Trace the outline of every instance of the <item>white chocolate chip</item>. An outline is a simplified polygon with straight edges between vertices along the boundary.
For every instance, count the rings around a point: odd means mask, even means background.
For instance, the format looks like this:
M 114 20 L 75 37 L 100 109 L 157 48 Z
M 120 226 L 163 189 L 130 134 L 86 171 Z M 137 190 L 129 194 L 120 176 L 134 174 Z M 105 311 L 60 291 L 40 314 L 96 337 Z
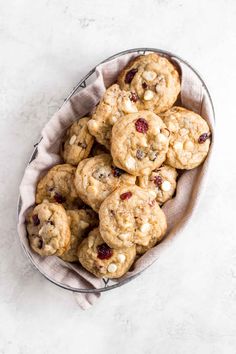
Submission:
M 175 142 L 174 146 L 173 146 L 175 150 L 178 150 L 176 151 L 181 150 L 183 149 L 183 145 L 182 142 Z
M 148 147 L 149 146 L 147 140 L 146 136 L 144 133 L 143 135 L 139 137 L 139 142 L 141 148 L 141 146 L 144 147 Z
M 72 135 L 72 136 L 69 141 L 69 144 L 72 145 L 75 143 L 76 139 L 76 135 Z
M 44 246 L 44 250 L 47 254 L 47 252 L 52 255 L 52 253 L 53 255 L 56 251 L 53 246 L 49 244 L 50 245 L 46 245 Z
M 111 263 L 109 264 L 107 269 L 109 273 L 113 273 L 116 272 L 117 268 L 117 265 L 115 263 Z
M 159 84 L 157 84 L 155 88 L 156 92 L 159 93 L 163 92 L 164 88 L 164 87 Z
M 151 226 L 149 223 L 145 223 L 141 225 L 140 230 L 141 232 L 146 233 L 150 230 Z
M 131 228 L 133 227 L 133 223 L 127 222 L 125 223 L 124 224 L 124 225 L 126 229 Z
M 126 161 L 125 164 L 127 168 L 131 169 L 135 169 L 136 165 L 135 159 L 133 157 L 129 156 Z
M 79 223 L 79 225 L 82 229 L 86 229 L 89 225 L 90 224 L 84 221 L 82 219 Z
M 176 132 L 178 130 L 178 126 L 173 122 L 168 122 L 168 129 L 172 132 Z
M 93 247 L 94 243 L 94 238 L 92 237 L 88 237 L 88 247 L 91 248 Z
M 156 197 L 157 193 L 156 191 L 150 190 L 148 192 L 150 197 L 154 199 Z
M 142 75 L 143 78 L 148 81 L 152 81 L 156 78 L 157 74 L 155 72 L 151 71 L 144 71 Z
M 99 128 L 98 122 L 96 120 L 92 119 L 88 121 L 88 127 L 89 129 L 97 131 Z
M 159 142 L 162 143 L 166 143 L 167 139 L 167 137 L 163 134 L 159 134 L 158 139 Z
M 124 234 L 119 234 L 118 236 L 120 239 L 124 241 L 128 239 L 130 235 L 129 233 L 122 233 Z
M 171 188 L 171 183 L 169 181 L 165 180 L 161 185 L 161 189 L 166 192 L 170 190 Z
M 146 90 L 144 94 L 144 100 L 148 101 L 152 99 L 154 96 L 154 95 L 153 91 L 149 90 Z
M 126 256 L 123 254 L 118 254 L 118 256 L 117 257 L 120 263 L 124 263 L 126 259 Z
M 124 103 L 122 107 L 122 109 L 124 112 L 125 113 L 133 113 L 138 111 L 137 106 L 136 108 L 135 104 L 132 103 L 129 98 L 126 98 L 124 101 Z
M 118 118 L 115 116 L 111 116 L 110 119 L 110 123 L 114 125 L 116 122 Z

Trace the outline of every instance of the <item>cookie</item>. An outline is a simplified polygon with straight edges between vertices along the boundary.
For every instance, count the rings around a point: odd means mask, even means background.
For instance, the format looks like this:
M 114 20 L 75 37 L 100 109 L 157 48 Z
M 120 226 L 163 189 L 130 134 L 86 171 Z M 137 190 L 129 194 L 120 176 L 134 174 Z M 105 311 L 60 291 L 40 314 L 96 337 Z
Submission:
M 129 269 L 133 263 L 135 258 L 136 252 L 135 246 L 127 248 L 122 248 L 118 250 L 113 249 L 108 246 L 103 240 L 100 235 L 99 229 L 97 228 L 90 232 L 89 236 L 80 244 L 78 252 L 78 256 L 79 260 L 83 267 L 93 274 L 97 277 L 118 278 L 125 274 Z
M 137 57 L 128 64 L 118 77 L 118 83 L 122 89 L 132 92 L 137 98 L 136 105 L 139 110 L 151 110 L 158 114 L 158 113 L 163 112 L 172 107 L 176 100 L 180 91 L 180 78 L 178 72 L 172 63 L 166 58 L 155 53 L 150 54 Z
M 88 123 L 88 127 L 90 132 L 96 139 L 100 143 L 106 146 L 107 149 L 110 149 L 110 143 L 112 126 L 118 121 L 120 117 L 124 116 L 126 114 L 138 111 L 134 101 L 134 99 L 130 92 L 120 90 L 119 86 L 116 83 L 107 89 L 101 101 L 98 105 L 96 109 L 94 115 L 93 113 L 92 118 Z
M 55 255 L 59 256 L 63 254 L 66 250 L 69 244 L 71 235 L 67 215 L 65 209 L 60 205 L 56 203 L 50 203 L 46 201 L 36 206 L 33 210 L 32 209 L 29 213 L 26 219 L 28 235 L 29 242 L 32 249 L 41 256 L 48 256 Z
M 166 233 L 167 227 L 167 223 L 165 215 L 162 210 L 163 209 L 159 208 L 156 214 L 159 222 L 158 223 L 158 232 L 152 234 L 150 239 L 147 245 L 146 246 L 140 245 L 136 245 L 136 249 L 137 255 L 141 255 L 148 251 L 148 250 L 152 248 L 156 245 L 161 242 L 164 237 Z
M 178 174 L 175 168 L 169 166 L 164 164 L 156 170 L 152 171 L 150 175 L 143 176 L 139 176 L 138 179 L 138 184 L 141 188 L 153 190 L 156 194 L 156 201 L 160 204 L 164 204 L 167 200 L 171 199 L 175 191 L 176 187 L 176 181 Z
M 140 111 L 140 112 L 127 115 L 122 118 L 113 126 L 112 133 L 112 139 L 111 152 L 115 165 L 133 175 L 139 175 L 150 174 L 151 171 L 159 167 L 164 162 L 168 148 L 169 142 L 169 132 L 166 127 L 161 118 L 154 113 L 149 111 Z
M 192 169 L 198 166 L 203 162 L 207 155 L 209 150 L 211 134 L 207 123 L 200 115 L 181 107 L 173 107 L 162 115 L 162 117 L 170 133 L 170 143 L 167 155 L 166 163 L 174 168 L 183 169 Z
M 61 155 L 64 161 L 69 164 L 76 165 L 82 160 L 88 157 L 94 141 L 94 137 L 89 133 L 88 128 L 88 123 L 89 119 L 87 116 L 76 121 L 69 127 L 63 140 L 61 146 Z
M 56 165 L 48 171 L 44 177 L 40 180 L 37 186 L 36 193 L 36 204 L 42 203 L 45 199 L 51 202 L 56 202 L 60 204 L 67 208 L 67 207 L 71 208 L 72 205 L 77 204 L 78 200 L 78 196 L 75 187 L 74 182 L 75 172 L 76 168 L 69 164 L 63 164 L 59 165 Z
M 121 184 L 135 184 L 136 178 L 126 173 L 113 165 L 111 156 L 108 154 L 102 154 L 97 156 L 86 159 L 80 162 L 76 170 L 75 179 L 75 184 L 78 194 L 82 200 L 96 211 L 98 211 L 103 200 Z
M 152 238 L 159 241 L 163 236 L 163 227 L 161 226 L 165 221 L 165 216 L 155 199 L 156 195 L 153 191 L 145 190 L 137 186 L 123 186 L 118 188 L 110 195 L 105 199 L 100 208 L 99 212 L 100 226 L 99 226 L 101 235 L 105 242 L 111 247 L 116 249 L 124 247 L 129 247 L 135 244 L 143 246 L 148 246 Z
M 78 247 L 81 242 L 88 234 L 94 227 L 98 226 L 98 219 L 97 215 L 93 210 L 89 209 L 82 209 L 78 210 L 68 210 L 66 211 L 70 228 L 71 233 L 71 237 L 69 245 L 67 250 L 60 257 L 65 261 L 69 262 L 73 262 L 78 261 L 77 250 L 78 252 Z

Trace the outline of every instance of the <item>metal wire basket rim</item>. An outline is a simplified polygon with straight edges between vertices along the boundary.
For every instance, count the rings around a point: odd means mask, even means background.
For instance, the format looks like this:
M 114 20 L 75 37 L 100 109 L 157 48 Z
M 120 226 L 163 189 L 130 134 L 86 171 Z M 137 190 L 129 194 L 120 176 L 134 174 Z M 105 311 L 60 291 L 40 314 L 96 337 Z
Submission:
M 76 93 L 79 88 L 81 88 L 81 84 L 89 78 L 95 71 L 98 66 L 104 63 L 123 55 L 135 52 L 143 52 L 143 54 L 146 52 L 156 52 L 165 56 L 175 58 L 179 60 L 189 67 L 197 76 L 201 82 L 209 98 L 213 114 L 213 118 L 215 123 L 215 112 L 213 102 L 211 96 L 207 87 L 205 83 L 199 73 L 187 61 L 176 55 L 171 52 L 160 49 L 154 48 L 134 48 L 119 52 L 109 57 L 102 61 L 98 64 L 86 74 L 72 90 L 64 101 L 60 108 Z M 99 293 L 108 291 L 119 287 L 126 284 L 140 275 L 154 263 L 158 260 L 156 260 L 147 267 L 138 273 L 127 278 L 123 280 L 118 283 L 100 288 L 85 289 L 81 289 L 75 288 L 57 281 L 56 281 L 42 271 L 38 265 L 36 265 L 31 255 L 25 247 L 21 241 L 20 243 L 26 255 L 34 267 L 48 280 L 52 283 L 66 290 L 71 291 L 77 293 Z M 37 150 L 37 144 L 41 141 L 42 137 L 40 137 L 30 157 L 28 164 L 30 163 L 33 157 Z M 17 209 L 17 216 L 19 216 L 21 205 L 21 197 L 20 194 L 18 198 Z

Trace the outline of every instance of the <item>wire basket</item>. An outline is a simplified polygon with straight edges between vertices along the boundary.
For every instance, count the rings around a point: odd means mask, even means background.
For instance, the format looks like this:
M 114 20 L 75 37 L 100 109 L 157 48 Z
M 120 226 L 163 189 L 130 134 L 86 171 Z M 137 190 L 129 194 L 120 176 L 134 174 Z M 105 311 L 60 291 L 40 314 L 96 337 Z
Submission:
M 141 274 L 146 268 L 137 274 L 133 275 L 132 274 L 124 279 L 120 279 L 115 280 L 103 278 L 103 284 L 100 288 L 85 289 L 75 288 L 63 283 L 56 281 L 49 276 L 37 265 L 29 252 L 21 242 L 24 251 L 30 261 L 43 276 L 56 285 L 67 290 L 80 293 L 94 293 L 107 291 L 121 286 L 129 282 Z M 172 59 L 176 59 L 186 65 L 191 70 L 192 70 L 201 82 L 207 94 L 212 107 L 213 114 L 215 119 L 214 109 L 211 97 L 208 89 L 206 85 L 201 77 L 198 73 L 191 65 L 181 58 L 176 55 L 172 53 L 167 51 L 154 48 L 134 48 L 117 53 L 111 56 L 100 63 L 98 65 L 109 61 L 126 54 L 133 53 L 137 53 L 141 55 L 147 53 L 151 52 L 155 52 L 161 55 Z M 87 85 L 93 81 L 93 80 L 97 65 L 90 72 L 83 77 L 73 89 L 65 100 L 62 106 L 74 95 L 85 88 Z M 34 146 L 32 154 L 28 163 L 29 164 L 34 160 L 37 155 L 37 146 L 41 139 Z M 21 210 L 22 205 L 21 196 L 19 194 L 17 209 L 18 217 Z

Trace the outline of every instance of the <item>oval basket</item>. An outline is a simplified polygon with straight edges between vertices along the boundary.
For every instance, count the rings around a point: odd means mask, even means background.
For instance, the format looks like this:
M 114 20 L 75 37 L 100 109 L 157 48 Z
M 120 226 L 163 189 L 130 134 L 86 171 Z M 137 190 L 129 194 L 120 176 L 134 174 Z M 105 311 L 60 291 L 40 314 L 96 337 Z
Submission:
M 211 97 L 206 85 L 201 77 L 193 67 L 188 63 L 184 60 L 173 53 L 158 49 L 154 48 L 136 48 L 120 52 L 106 59 L 100 63 L 81 79 L 68 96 L 65 100 L 62 106 L 74 95 L 85 88 L 89 83 L 93 81 L 93 77 L 95 73 L 97 66 L 107 62 L 124 55 L 132 53 L 144 54 L 147 52 L 155 52 L 162 55 L 175 60 L 185 65 L 197 76 L 205 90 L 206 94 L 208 97 L 211 107 L 214 121 L 215 119 L 214 109 Z M 35 262 L 27 247 L 21 242 L 21 244 L 26 255 L 30 261 L 37 269 L 41 274 L 51 282 L 60 287 L 74 292 L 83 293 L 91 293 L 102 292 L 110 290 L 121 286 L 125 284 L 133 279 L 142 273 L 147 267 L 141 271 L 133 275 L 128 276 L 123 279 L 112 281 L 114 280 L 104 279 L 101 287 L 95 288 L 78 288 L 70 286 L 67 284 L 57 281 L 51 277 L 37 264 Z M 34 160 L 37 154 L 37 146 L 41 139 L 36 143 L 29 161 L 29 164 Z M 17 210 L 18 218 L 22 207 L 21 194 L 19 196 Z

